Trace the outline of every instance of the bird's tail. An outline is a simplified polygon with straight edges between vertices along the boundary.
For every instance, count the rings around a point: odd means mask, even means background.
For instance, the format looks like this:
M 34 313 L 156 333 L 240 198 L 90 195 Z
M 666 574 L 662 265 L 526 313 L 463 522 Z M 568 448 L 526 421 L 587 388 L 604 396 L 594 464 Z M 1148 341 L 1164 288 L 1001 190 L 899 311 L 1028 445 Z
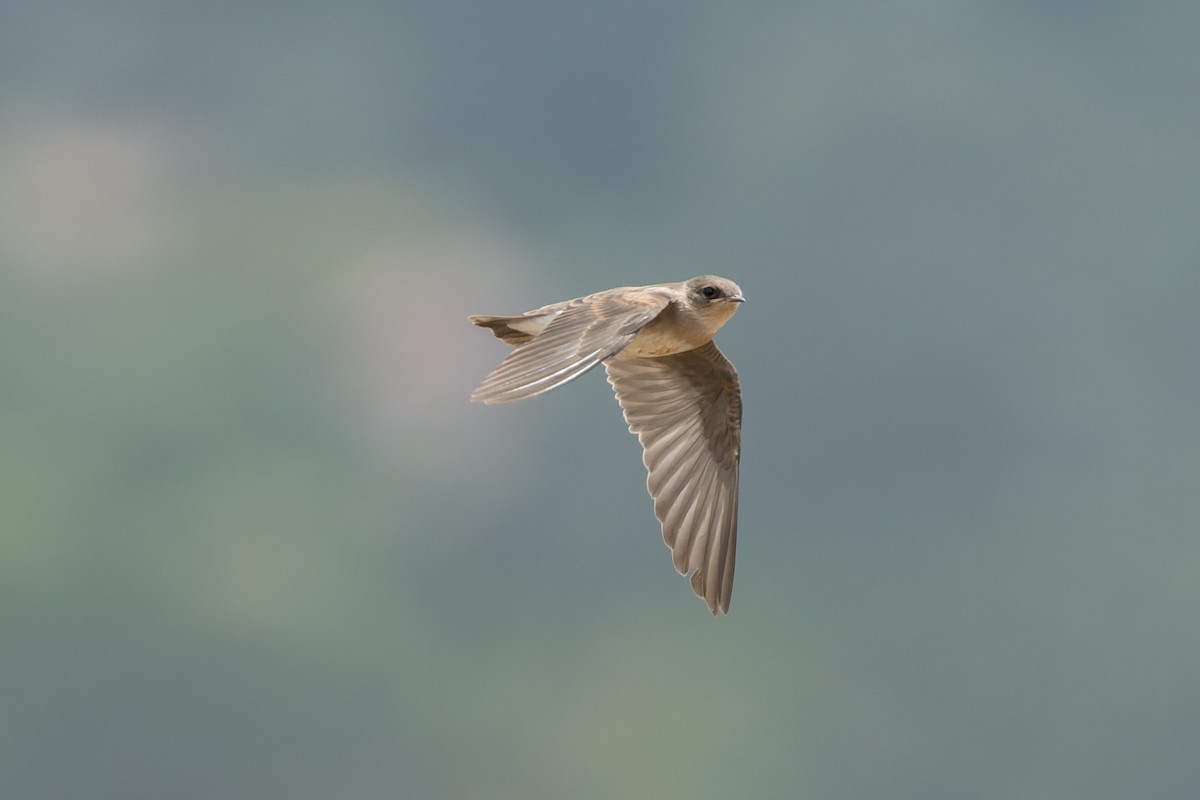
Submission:
M 528 322 L 528 316 L 506 316 L 472 315 L 467 318 L 476 325 L 490 329 L 495 336 L 506 343 L 515 347 L 525 343 L 533 339 L 535 335 L 516 329 L 512 323 Z

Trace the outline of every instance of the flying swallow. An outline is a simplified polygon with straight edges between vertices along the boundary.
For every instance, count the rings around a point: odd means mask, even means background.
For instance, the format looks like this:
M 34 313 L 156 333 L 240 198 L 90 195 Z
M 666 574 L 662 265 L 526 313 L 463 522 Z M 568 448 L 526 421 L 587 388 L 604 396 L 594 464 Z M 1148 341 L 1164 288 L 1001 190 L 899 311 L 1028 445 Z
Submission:
M 474 402 L 509 403 L 539 395 L 575 379 L 598 364 L 603 364 L 631 432 L 639 437 L 648 474 L 647 485 L 675 568 L 682 576 L 691 573 L 690 584 L 712 613 L 728 612 L 735 564 L 742 405 L 737 371 L 711 340 L 745 299 L 735 282 L 707 274 L 684 282 L 617 288 L 549 305 L 515 316 L 471 315 L 468 319 L 515 348 L 470 396 Z

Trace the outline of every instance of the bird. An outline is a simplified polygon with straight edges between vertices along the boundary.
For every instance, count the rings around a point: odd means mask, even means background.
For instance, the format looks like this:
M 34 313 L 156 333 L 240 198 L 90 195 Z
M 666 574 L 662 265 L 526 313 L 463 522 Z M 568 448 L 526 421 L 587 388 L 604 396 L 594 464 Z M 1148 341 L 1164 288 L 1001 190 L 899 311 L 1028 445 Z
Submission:
M 467 318 L 514 348 L 471 394 L 470 400 L 487 404 L 516 402 L 548 392 L 603 364 L 630 431 L 639 438 L 647 471 L 647 488 L 676 572 L 689 578 L 694 593 L 705 601 L 711 614 L 728 613 L 733 584 L 737 529 L 742 404 L 738 372 L 711 340 L 746 299 L 736 282 L 714 275 L 704 275 L 680 282 L 616 288 L 548 305 L 514 316 L 471 315 Z

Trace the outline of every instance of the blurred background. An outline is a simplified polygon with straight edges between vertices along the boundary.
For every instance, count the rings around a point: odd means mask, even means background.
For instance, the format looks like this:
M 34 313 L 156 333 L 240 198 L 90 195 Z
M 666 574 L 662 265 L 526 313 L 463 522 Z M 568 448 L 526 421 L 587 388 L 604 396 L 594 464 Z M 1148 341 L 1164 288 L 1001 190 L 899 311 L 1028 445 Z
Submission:
M 1200 783 L 1200 10 L 1196 3 L 806 2 L 738 5 L 713 2 L 73 2 L 5 3 L 0 28 L 0 773 L 10 798 L 1043 798 L 1191 797 Z M 599 373 L 519 406 L 472 406 L 466 396 L 508 350 L 464 320 L 468 313 L 511 313 L 613 286 L 679 280 L 709 271 L 737 280 L 750 299 L 717 340 L 741 371 L 746 408 L 738 578 L 730 616 L 714 620 L 672 568 L 645 490 L 640 451 Z

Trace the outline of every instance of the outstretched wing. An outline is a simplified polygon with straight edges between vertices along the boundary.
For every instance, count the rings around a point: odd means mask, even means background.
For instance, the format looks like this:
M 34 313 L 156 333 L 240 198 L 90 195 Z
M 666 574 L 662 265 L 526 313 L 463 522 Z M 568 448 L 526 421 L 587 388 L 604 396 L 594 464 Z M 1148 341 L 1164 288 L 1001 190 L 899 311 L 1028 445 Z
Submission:
M 738 376 L 732 364 L 712 342 L 691 351 L 657 358 L 613 358 L 604 364 L 631 431 L 637 435 L 643 447 L 650 495 L 676 570 L 681 574 L 691 573 L 691 586 L 713 612 L 728 612 L 735 566 L 742 406 Z
M 642 328 L 661 313 L 670 304 L 670 296 L 664 292 L 643 292 L 631 293 L 627 290 L 609 290 L 572 301 L 539 333 L 509 354 L 497 369 L 487 376 L 471 395 L 471 400 L 486 403 L 514 402 L 549 391 L 581 375 L 602 361 L 620 352 Z

